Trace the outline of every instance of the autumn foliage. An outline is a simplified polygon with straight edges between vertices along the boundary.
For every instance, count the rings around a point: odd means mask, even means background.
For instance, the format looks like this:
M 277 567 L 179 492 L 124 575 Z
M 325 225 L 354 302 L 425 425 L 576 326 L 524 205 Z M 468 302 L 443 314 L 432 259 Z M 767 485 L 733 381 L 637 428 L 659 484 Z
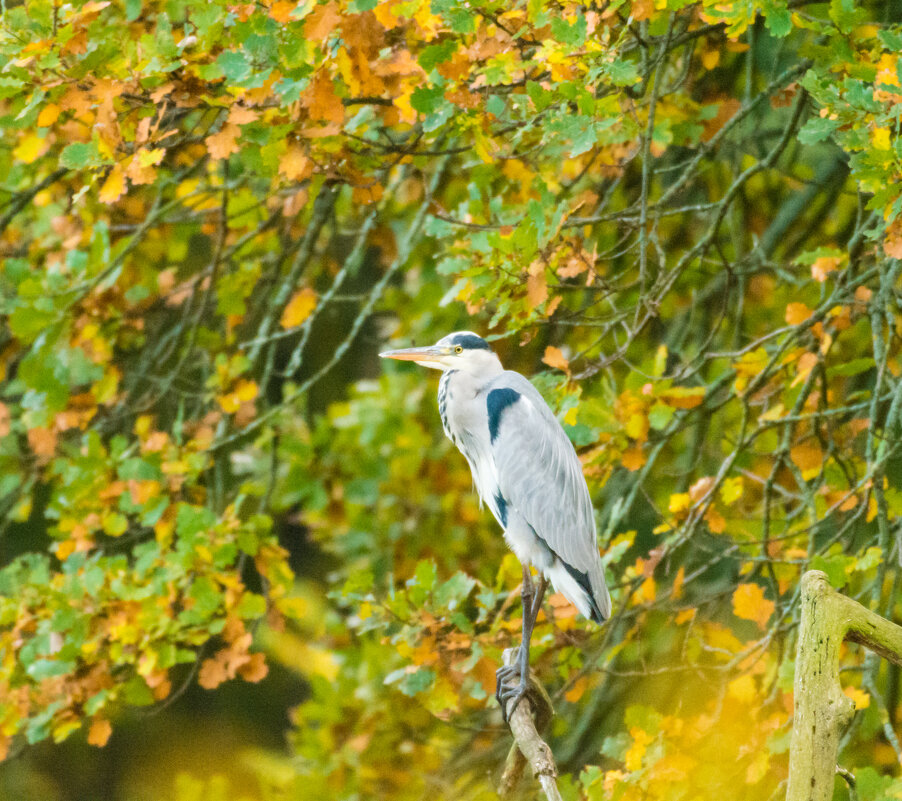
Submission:
M 461 327 L 488 335 L 505 364 L 533 376 L 577 447 L 591 488 L 615 611 L 605 628 L 590 626 L 558 595 L 547 603 L 534 638 L 534 663 L 558 710 L 549 735 L 569 799 L 777 799 L 786 777 L 800 575 L 808 566 L 825 570 L 833 584 L 888 617 L 899 619 L 902 497 L 902 280 L 902 29 L 893 3 L 616 0 L 601 3 L 428 0 L 227 3 L 28 0 L 4 5 L 0 35 L 0 660 L 0 754 L 27 754 L 29 744 L 78 736 L 103 747 L 129 708 L 164 704 L 189 683 L 261 682 L 274 663 L 294 671 L 309 690 L 279 764 L 285 798 L 487 798 L 509 743 L 492 697 L 501 652 L 518 638 L 518 566 L 473 494 L 467 466 L 440 433 L 431 377 L 375 359 L 385 340 L 428 342 Z M 899 675 L 850 647 L 843 656 L 847 691 L 860 709 L 840 757 L 861 801 L 902 797 Z

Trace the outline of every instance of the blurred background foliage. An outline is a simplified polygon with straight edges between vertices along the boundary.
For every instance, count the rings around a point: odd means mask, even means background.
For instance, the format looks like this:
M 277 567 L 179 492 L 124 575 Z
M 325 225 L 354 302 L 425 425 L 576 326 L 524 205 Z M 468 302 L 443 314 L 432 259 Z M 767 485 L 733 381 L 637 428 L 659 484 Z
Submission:
M 601 630 L 585 623 L 559 595 L 550 598 L 534 639 L 534 664 L 558 709 L 549 733 L 567 799 L 778 799 L 786 779 L 799 577 L 809 566 L 879 613 L 899 619 L 902 385 L 899 260 L 902 256 L 902 7 L 899 2 L 615 0 L 599 3 L 472 0 L 264 0 L 255 4 L 146 0 L 5 3 L 0 28 L 0 510 L 0 798 L 25 799 L 489 798 L 510 742 L 492 698 L 501 651 L 518 639 L 519 567 L 473 493 L 466 464 L 442 435 L 435 404 L 436 376 L 377 361 L 385 343 L 427 343 L 456 328 L 486 334 L 507 366 L 533 376 L 578 448 L 592 492 L 616 612 Z M 844 741 L 836 798 L 902 798 L 899 671 L 849 646 L 842 676 L 859 712 Z

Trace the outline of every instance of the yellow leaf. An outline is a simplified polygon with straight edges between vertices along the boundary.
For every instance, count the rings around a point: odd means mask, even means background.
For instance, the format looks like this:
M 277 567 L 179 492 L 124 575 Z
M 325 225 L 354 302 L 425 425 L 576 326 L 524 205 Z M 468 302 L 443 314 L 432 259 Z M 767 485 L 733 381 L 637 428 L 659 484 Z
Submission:
M 730 505 L 740 498 L 743 493 L 743 486 L 744 482 L 742 476 L 736 476 L 725 479 L 722 484 L 720 490 L 721 498 L 726 505 Z
M 809 319 L 812 315 L 812 310 L 806 304 L 797 302 L 787 304 L 785 315 L 785 319 L 788 325 L 798 325 Z
M 292 328 L 301 324 L 308 318 L 316 307 L 317 299 L 315 291 L 309 287 L 300 290 L 291 299 L 285 308 L 280 319 L 280 323 L 283 328 Z
M 653 740 L 652 736 L 639 727 L 634 727 L 629 731 L 633 741 L 624 758 L 625 766 L 628 771 L 634 772 L 641 768 L 643 758 L 648 746 Z
M 790 457 L 792 461 L 799 469 L 804 480 L 808 480 L 817 476 L 821 472 L 824 456 L 818 441 L 814 439 L 810 439 L 805 442 L 790 449 Z
M 143 148 L 138 151 L 138 159 L 139 165 L 143 168 L 159 165 L 165 155 L 165 149 L 161 148 L 149 149 Z
M 242 402 L 246 402 L 255 399 L 259 392 L 258 386 L 255 382 L 242 379 L 238 383 L 234 391 L 237 398 Z
M 99 192 L 99 198 L 102 203 L 112 203 L 119 199 L 125 190 L 125 177 L 121 167 L 117 164 L 110 172 Z
M 673 514 L 678 514 L 688 510 L 691 505 L 691 499 L 689 493 L 675 493 L 670 496 L 668 510 Z
M 763 630 L 775 609 L 775 603 L 764 597 L 764 589 L 758 584 L 750 583 L 740 585 L 733 594 L 733 611 L 736 617 L 755 622 Z
M 872 136 L 872 143 L 874 148 L 878 150 L 891 150 L 891 136 L 889 128 L 881 128 L 874 129 Z
M 870 696 L 866 691 L 850 686 L 843 687 L 843 693 L 853 701 L 856 710 L 863 710 L 868 708 L 870 704 Z
M 61 111 L 59 106 L 55 104 L 49 104 L 43 107 L 37 118 L 37 127 L 48 127 L 54 124 L 59 116 Z
M 542 362 L 553 368 L 569 372 L 569 362 L 560 349 L 553 346 L 547 346 L 542 359 Z
M 20 139 L 16 147 L 13 151 L 13 156 L 16 160 L 26 164 L 31 164 L 47 151 L 49 144 L 46 140 L 37 134 L 32 132 L 25 135 Z
M 89 729 L 87 740 L 89 744 L 99 747 L 104 747 L 108 741 L 112 731 L 111 723 L 107 720 L 102 718 L 94 718 Z
M 751 675 L 745 674 L 728 683 L 728 694 L 736 700 L 749 706 L 755 698 L 757 690 L 755 682 Z
M 678 570 L 675 576 L 672 587 L 672 595 L 674 599 L 679 600 L 682 595 L 682 590 L 685 579 L 685 569 L 682 565 Z

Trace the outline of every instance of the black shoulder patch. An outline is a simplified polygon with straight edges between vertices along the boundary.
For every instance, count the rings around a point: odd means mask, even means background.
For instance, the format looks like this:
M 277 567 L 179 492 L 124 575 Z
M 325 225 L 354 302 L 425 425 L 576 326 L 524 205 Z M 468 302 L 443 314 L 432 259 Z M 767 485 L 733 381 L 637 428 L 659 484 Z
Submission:
M 511 388 L 498 388 L 490 391 L 486 399 L 490 437 L 493 444 L 497 436 L 502 414 L 505 409 L 517 401 L 522 395 Z
M 460 346 L 466 349 L 490 349 L 488 343 L 482 338 L 474 334 L 461 334 L 454 337 L 452 344 L 456 346 Z

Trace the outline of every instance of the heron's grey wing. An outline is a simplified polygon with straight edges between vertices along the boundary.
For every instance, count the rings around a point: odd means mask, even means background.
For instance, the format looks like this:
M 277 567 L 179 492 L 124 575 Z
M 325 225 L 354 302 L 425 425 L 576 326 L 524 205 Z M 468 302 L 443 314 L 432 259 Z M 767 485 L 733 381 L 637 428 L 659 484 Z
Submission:
M 499 487 L 506 501 L 517 510 L 552 551 L 572 567 L 583 573 L 596 574 L 601 568 L 596 539 L 593 510 L 580 462 L 569 439 L 540 394 L 524 376 L 511 371 L 507 371 L 491 382 L 487 396 L 491 445 Z M 492 393 L 500 391 L 493 401 Z

